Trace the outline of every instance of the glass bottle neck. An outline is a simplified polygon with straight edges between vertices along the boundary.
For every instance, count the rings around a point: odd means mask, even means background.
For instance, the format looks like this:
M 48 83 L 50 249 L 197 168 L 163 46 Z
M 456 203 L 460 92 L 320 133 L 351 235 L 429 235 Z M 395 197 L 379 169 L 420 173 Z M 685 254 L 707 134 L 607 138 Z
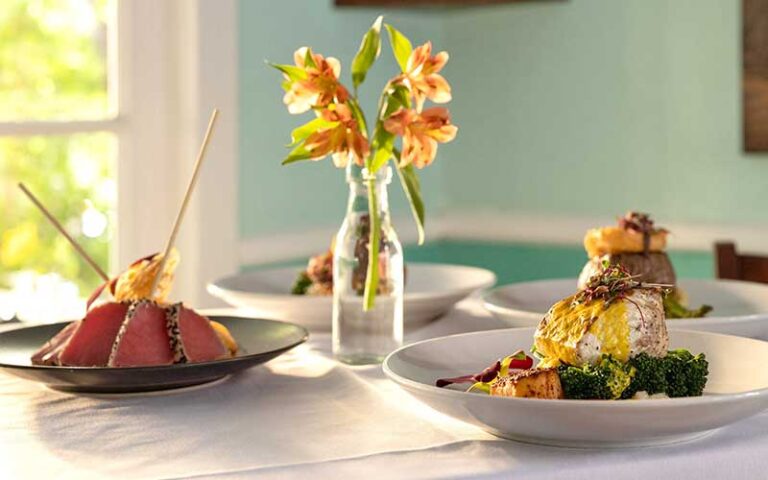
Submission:
M 376 205 L 381 219 L 382 225 L 389 222 L 388 186 L 391 181 L 392 173 L 390 167 L 383 168 L 377 173 L 373 179 L 369 177 L 366 170 L 356 166 L 353 168 L 347 168 L 347 180 L 350 190 L 347 210 L 348 214 L 369 214 L 369 190 L 372 186 L 374 192 Z

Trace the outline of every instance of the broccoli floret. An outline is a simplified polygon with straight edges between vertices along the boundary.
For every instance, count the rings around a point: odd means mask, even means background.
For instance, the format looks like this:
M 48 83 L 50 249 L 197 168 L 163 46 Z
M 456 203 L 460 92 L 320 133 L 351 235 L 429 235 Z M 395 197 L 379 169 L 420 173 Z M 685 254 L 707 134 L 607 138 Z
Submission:
M 616 399 L 620 398 L 623 392 L 629 387 L 636 372 L 634 367 L 630 364 L 621 362 L 610 356 L 603 356 L 599 366 L 605 371 L 607 380 L 607 385 L 612 394 L 611 398 Z
M 644 391 L 651 395 L 658 393 L 664 393 L 671 397 L 701 396 L 707 381 L 708 363 L 704 354 L 693 355 L 687 350 L 681 349 L 670 351 L 664 358 L 656 358 L 642 353 L 631 359 L 626 363 L 619 362 L 610 356 L 603 356 L 598 364 L 579 367 L 561 365 L 558 370 L 565 398 L 576 399 L 603 399 L 632 398 L 638 391 Z
M 608 386 L 604 371 L 600 368 L 589 365 L 582 367 L 578 367 L 567 365 L 561 365 L 558 370 L 565 399 L 611 399 L 611 392 Z
M 565 398 L 576 399 L 618 399 L 630 384 L 635 373 L 631 365 L 617 361 L 610 356 L 604 356 L 596 366 L 589 365 L 578 367 L 567 365 L 560 366 L 558 370 Z
M 703 305 L 696 309 L 687 309 L 674 294 L 667 294 L 663 300 L 663 304 L 665 312 L 665 317 L 668 319 L 695 318 L 700 318 L 705 316 L 714 309 L 708 305 Z
M 708 363 L 703 352 L 695 356 L 685 349 L 679 349 L 668 352 L 668 355 L 664 358 L 667 387 L 666 392 L 669 397 L 701 396 L 707 381 L 708 371 Z
M 629 386 L 622 394 L 622 398 L 631 398 L 639 391 L 644 391 L 651 395 L 653 394 L 666 392 L 667 388 L 666 369 L 666 363 L 664 359 L 653 357 L 645 353 L 642 353 L 629 360 L 629 364 L 634 367 L 636 372 Z
M 292 287 L 291 293 L 297 295 L 306 295 L 308 288 L 312 285 L 312 281 L 309 277 L 306 271 L 302 271 L 298 276 L 294 283 Z

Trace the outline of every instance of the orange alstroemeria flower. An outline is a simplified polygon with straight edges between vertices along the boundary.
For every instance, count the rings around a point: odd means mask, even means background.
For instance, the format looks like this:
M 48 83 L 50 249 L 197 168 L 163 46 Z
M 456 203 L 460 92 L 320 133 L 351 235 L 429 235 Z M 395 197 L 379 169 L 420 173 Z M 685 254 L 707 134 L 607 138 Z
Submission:
M 393 113 L 389 118 L 384 121 L 384 128 L 389 132 L 403 137 L 403 147 L 400 160 L 401 166 L 411 164 L 418 168 L 422 168 L 432 163 L 436 155 L 438 142 L 443 143 L 449 142 L 455 138 L 458 128 L 450 123 L 450 115 L 447 109 L 442 107 L 432 107 L 420 113 L 410 109 L 401 109 Z
M 444 51 L 432 56 L 432 46 L 431 41 L 413 49 L 407 63 L 406 72 L 399 78 L 409 88 L 416 102 L 416 108 L 420 113 L 426 98 L 436 103 L 447 103 L 452 99 L 450 86 L 443 76 L 438 73 L 445 65 L 449 58 L 448 53 Z
M 288 90 L 284 96 L 283 100 L 291 114 L 296 114 L 305 112 L 312 108 L 324 107 L 334 102 L 342 103 L 348 100 L 348 91 L 338 80 L 341 68 L 340 63 L 336 58 L 330 57 L 326 58 L 319 54 L 312 52 L 312 58 L 316 66 L 309 65 L 305 63 L 308 47 L 302 47 L 294 52 L 294 59 L 296 66 L 304 70 L 307 78 L 300 80 L 292 80 L 286 76 L 289 83 Z
M 321 117 L 330 122 L 334 122 L 335 125 L 329 128 L 320 130 L 308 136 L 304 143 L 304 148 L 309 151 L 313 159 L 318 160 L 332 154 L 334 164 L 338 167 L 345 167 L 352 155 L 357 164 L 362 166 L 370 151 L 368 140 L 361 132 L 349 106 L 345 104 L 333 104 L 321 112 Z

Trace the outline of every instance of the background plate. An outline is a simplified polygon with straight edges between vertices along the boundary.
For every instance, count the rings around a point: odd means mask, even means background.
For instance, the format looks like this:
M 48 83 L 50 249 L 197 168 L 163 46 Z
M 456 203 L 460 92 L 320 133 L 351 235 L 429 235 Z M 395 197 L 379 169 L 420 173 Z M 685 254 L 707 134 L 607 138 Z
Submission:
M 481 371 L 496 360 L 518 349 L 530 350 L 534 330 L 518 328 L 456 335 L 429 340 L 404 347 L 392 353 L 384 362 L 384 372 L 409 393 L 433 408 L 458 419 L 474 424 L 497 436 L 527 442 L 560 446 L 608 448 L 667 444 L 694 439 L 716 429 L 758 413 L 768 408 L 768 370 L 754 367 L 768 362 L 768 342 L 705 332 L 670 331 L 670 348 L 686 348 L 693 352 L 705 352 L 710 365 L 710 374 L 704 397 L 614 401 L 582 400 L 551 400 L 497 397 L 434 387 L 436 378 L 451 377 Z
M 216 380 L 270 360 L 307 340 L 308 334 L 304 328 L 293 324 L 268 320 L 222 316 L 209 316 L 210 319 L 221 323 L 228 328 L 238 343 L 240 349 L 236 357 L 217 361 L 147 367 L 107 368 L 103 367 L 71 367 L 37 366 L 31 364 L 30 357 L 38 348 L 67 324 L 63 323 L 26 327 L 0 333 L 0 366 L 4 371 L 26 379 L 37 381 L 57 390 L 76 392 L 105 393 L 129 393 L 162 390 L 198 385 Z
M 209 292 L 236 307 L 244 308 L 256 316 L 281 320 L 289 319 L 314 330 L 331 330 L 332 298 L 328 296 L 307 296 L 290 294 L 290 289 L 302 267 L 273 268 L 224 277 L 208 285 Z M 476 291 L 494 285 L 496 280 L 495 274 L 485 269 L 457 265 L 408 263 L 404 303 L 405 326 L 427 323 L 439 317 L 451 309 L 454 304 Z
M 688 295 L 690 305 L 696 307 L 703 304 L 711 305 L 715 308 L 707 317 L 692 319 L 671 319 L 666 323 L 670 329 L 680 329 L 715 332 L 761 339 L 768 339 L 768 285 L 755 283 L 729 280 L 705 280 L 683 279 L 677 283 Z M 536 326 L 554 303 L 576 292 L 576 279 L 556 279 L 512 284 L 496 288 L 484 294 L 484 305 L 493 315 L 512 327 L 523 327 Z

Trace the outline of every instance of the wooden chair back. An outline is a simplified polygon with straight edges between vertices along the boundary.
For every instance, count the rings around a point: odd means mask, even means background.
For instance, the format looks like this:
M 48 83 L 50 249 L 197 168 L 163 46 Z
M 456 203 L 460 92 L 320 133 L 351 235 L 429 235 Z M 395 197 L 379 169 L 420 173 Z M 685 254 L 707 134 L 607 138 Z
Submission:
M 737 253 L 735 244 L 731 242 L 720 242 L 715 245 L 715 250 L 717 266 L 717 278 L 740 280 L 764 283 L 768 283 L 768 256 L 762 256 Z

